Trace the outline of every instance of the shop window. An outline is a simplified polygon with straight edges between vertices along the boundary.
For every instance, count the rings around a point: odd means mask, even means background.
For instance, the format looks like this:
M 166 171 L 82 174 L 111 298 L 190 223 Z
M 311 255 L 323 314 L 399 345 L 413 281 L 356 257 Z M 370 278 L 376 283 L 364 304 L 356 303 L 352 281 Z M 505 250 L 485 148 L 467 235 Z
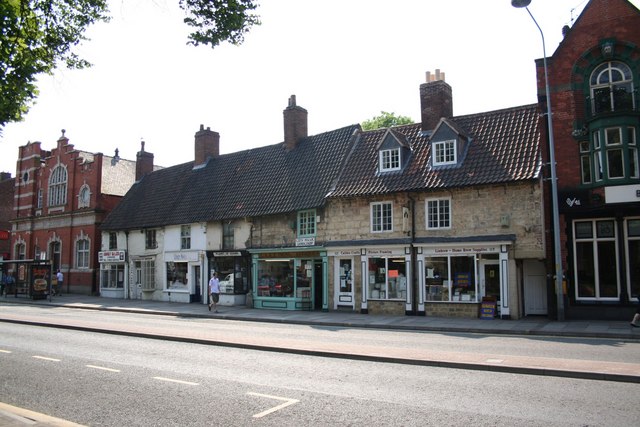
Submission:
M 49 180 L 49 195 L 48 202 L 49 206 L 57 206 L 66 204 L 67 190 L 67 169 L 62 165 L 58 165 L 52 170 Z
M 191 226 L 189 225 L 182 225 L 181 228 L 181 249 L 183 250 L 190 249 L 191 247 Z
M 305 211 L 298 212 L 297 219 L 297 228 L 299 237 L 311 237 L 316 235 L 316 210 L 307 210 Z
M 153 230 L 145 230 L 145 248 L 148 249 L 153 249 L 157 248 L 156 231 L 156 230 L 151 229 Z
M 258 269 L 257 292 L 258 296 L 267 296 L 290 297 L 294 297 L 294 279 L 301 275 L 294 267 L 294 262 L 290 259 L 284 260 L 260 260 L 258 264 Z
M 427 301 L 464 302 L 477 302 L 477 283 L 475 269 L 475 256 L 446 256 L 444 257 L 429 257 L 425 258 L 425 293 Z
M 393 223 L 392 206 L 393 206 L 391 202 L 377 202 L 371 204 L 371 231 L 375 233 L 378 232 L 389 232 L 393 231 Z
M 406 299 L 406 290 L 407 285 L 406 276 L 406 262 L 404 258 L 381 258 L 373 257 L 368 259 L 368 299 Z
M 155 276 L 155 261 L 150 259 L 143 260 L 135 261 L 136 275 L 136 283 L 141 285 L 143 290 L 155 290 L 156 285 Z
M 379 150 L 379 156 L 380 172 L 386 172 L 400 170 L 401 166 L 400 147 L 396 147 L 398 148 Z
M 102 288 L 124 288 L 124 264 L 101 264 L 100 273 L 100 283 Z
M 88 239 L 82 238 L 84 239 L 79 239 L 76 243 L 76 268 L 81 269 L 89 269 L 89 243 L 90 243 Z
M 454 164 L 457 162 L 456 144 L 456 140 L 448 140 L 446 141 L 434 142 L 432 146 L 433 148 L 433 166 L 440 166 Z
M 600 220 L 574 221 L 574 262 L 576 295 L 577 299 L 617 299 L 619 295 L 619 276 L 617 267 L 618 261 L 616 228 L 614 219 Z
M 451 199 L 430 199 L 426 201 L 426 229 L 447 229 L 451 227 Z
M 166 262 L 167 280 L 167 289 L 182 289 L 186 290 L 188 283 L 188 263 L 184 262 Z
M 625 222 L 626 227 L 625 227 L 627 242 L 627 258 L 628 262 L 626 263 L 628 280 L 628 291 L 629 297 L 640 300 L 640 218 L 633 219 L 627 219 Z

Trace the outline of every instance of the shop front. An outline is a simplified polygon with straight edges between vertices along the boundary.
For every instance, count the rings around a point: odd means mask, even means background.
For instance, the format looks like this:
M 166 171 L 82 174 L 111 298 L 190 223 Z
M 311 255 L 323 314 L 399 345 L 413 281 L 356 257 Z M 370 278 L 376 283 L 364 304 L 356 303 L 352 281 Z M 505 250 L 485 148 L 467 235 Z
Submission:
M 252 250 L 252 285 L 253 307 L 264 309 L 299 310 L 328 309 L 328 294 L 327 290 L 328 264 L 326 252 L 315 249 L 298 250 Z
M 479 317 L 482 309 L 494 305 L 493 315 L 508 319 L 510 314 L 509 297 L 509 267 L 508 251 L 511 241 L 474 244 L 461 244 L 416 245 L 419 278 L 418 295 L 418 310 L 429 316 Z
M 125 289 L 127 285 L 126 277 L 128 277 L 128 268 L 126 260 L 126 251 L 122 250 L 112 250 L 108 251 L 98 251 L 98 260 L 100 267 L 100 296 L 107 298 L 124 299 L 126 294 Z
M 402 315 L 410 312 L 412 303 L 412 292 L 410 284 L 412 283 L 411 246 L 389 246 L 387 247 L 370 247 L 362 248 L 360 259 L 362 275 L 362 289 L 360 305 L 362 313 L 385 314 L 391 314 Z
M 207 254 L 209 265 L 210 276 L 204 284 L 205 290 L 204 302 L 207 302 L 207 293 L 208 280 L 213 272 L 217 272 L 220 283 L 220 297 L 219 304 L 225 306 L 242 306 L 246 304 L 247 293 L 249 292 L 250 274 L 250 257 L 247 251 L 208 251 Z
M 203 264 L 205 255 L 203 251 L 181 251 L 177 252 L 165 252 L 165 271 L 166 275 L 165 286 L 163 292 L 164 296 L 163 300 L 167 300 L 173 302 L 181 302 L 185 303 L 202 301 L 203 289 L 202 285 L 203 281 L 202 274 L 204 270 Z
M 356 310 L 357 302 L 357 288 L 356 283 L 361 283 L 361 274 L 358 267 L 360 262 L 361 249 L 357 248 L 344 248 L 338 249 L 328 248 L 327 252 L 332 266 L 332 282 L 333 286 L 330 285 L 330 290 L 333 297 L 333 302 L 332 306 L 334 310 L 345 310 L 352 311 Z

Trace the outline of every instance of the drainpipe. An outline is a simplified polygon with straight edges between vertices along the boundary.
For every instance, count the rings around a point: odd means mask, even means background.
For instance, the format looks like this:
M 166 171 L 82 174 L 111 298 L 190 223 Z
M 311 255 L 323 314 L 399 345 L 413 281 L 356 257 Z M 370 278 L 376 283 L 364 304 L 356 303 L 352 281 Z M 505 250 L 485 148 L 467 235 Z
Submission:
M 417 315 L 418 311 L 418 300 L 417 302 L 419 281 L 416 275 L 416 259 L 417 259 L 414 245 L 415 241 L 416 228 L 415 227 L 415 200 L 410 196 L 408 196 L 411 219 L 410 240 L 411 264 L 411 279 L 412 294 L 411 309 L 408 315 Z
M 124 295 L 125 299 L 130 299 L 130 273 L 129 275 L 130 269 L 129 246 L 129 232 L 127 229 L 125 232 L 126 240 L 125 238 L 126 246 L 125 244 L 126 254 L 126 274 Z

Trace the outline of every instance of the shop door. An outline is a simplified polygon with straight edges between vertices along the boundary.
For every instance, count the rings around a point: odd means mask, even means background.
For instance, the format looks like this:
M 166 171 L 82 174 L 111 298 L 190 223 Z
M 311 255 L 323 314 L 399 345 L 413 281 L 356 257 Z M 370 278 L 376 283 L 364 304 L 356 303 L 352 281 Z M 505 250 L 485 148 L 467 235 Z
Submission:
M 353 310 L 355 307 L 355 302 L 353 284 L 353 258 L 348 258 L 340 259 L 336 258 L 334 276 L 335 292 L 334 309 L 345 308 Z
M 204 301 L 202 301 L 201 278 L 201 269 L 199 265 L 192 267 L 192 279 L 195 284 L 195 288 L 193 296 L 191 298 L 191 302 L 195 302 L 200 303 Z
M 493 297 L 498 303 L 501 299 L 500 278 L 500 268 L 498 260 L 484 260 L 480 262 L 480 284 L 483 297 Z M 500 303 L 496 306 L 500 307 Z
M 524 261 L 523 268 L 523 278 L 525 315 L 548 315 L 547 305 L 546 282 L 546 273 L 544 263 L 537 261 Z

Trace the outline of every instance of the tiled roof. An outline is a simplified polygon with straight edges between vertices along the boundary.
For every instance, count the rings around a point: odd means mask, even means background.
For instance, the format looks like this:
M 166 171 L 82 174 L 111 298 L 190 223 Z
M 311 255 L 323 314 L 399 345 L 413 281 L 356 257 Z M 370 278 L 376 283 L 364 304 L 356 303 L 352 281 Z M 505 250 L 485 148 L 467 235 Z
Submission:
M 133 186 L 104 222 L 102 228 L 106 230 L 125 230 L 238 218 L 280 214 L 320 207 L 324 204 L 325 196 L 333 186 L 353 143 L 358 125 L 354 125 L 302 139 L 294 149 L 287 151 L 281 143 L 219 156 L 211 160 L 203 167 L 194 169 L 191 162 L 159 170 L 149 174 Z
M 404 134 L 411 144 L 412 151 L 410 160 L 402 171 L 379 174 L 377 146 L 387 129 L 363 132 L 350 157 L 335 189 L 329 197 L 352 197 L 391 193 L 402 191 L 424 191 L 511 182 L 538 178 L 541 170 L 539 116 L 536 104 L 528 105 L 483 113 L 454 117 L 440 124 L 450 126 L 458 133 L 471 139 L 465 157 L 458 153 L 463 162 L 459 165 L 432 167 L 430 137 L 422 135 L 420 123 L 395 127 L 394 132 Z

